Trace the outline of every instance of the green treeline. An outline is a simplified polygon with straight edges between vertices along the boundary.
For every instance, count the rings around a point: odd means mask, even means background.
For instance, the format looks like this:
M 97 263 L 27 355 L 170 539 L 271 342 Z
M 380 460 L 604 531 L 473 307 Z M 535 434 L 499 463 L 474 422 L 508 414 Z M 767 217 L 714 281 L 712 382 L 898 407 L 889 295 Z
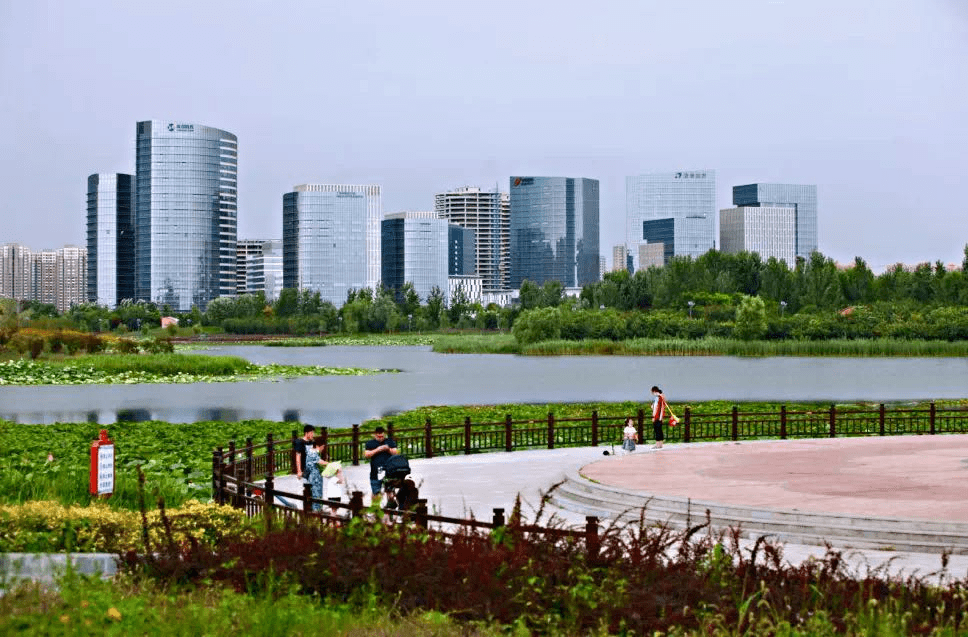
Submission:
M 318 292 L 285 289 L 277 300 L 269 303 L 262 293 L 214 299 L 203 314 L 197 308 L 180 316 L 167 307 L 143 302 L 124 302 L 114 310 L 91 304 L 81 304 L 60 316 L 53 307 L 32 303 L 22 304 L 19 315 L 0 307 L 0 332 L 6 320 L 43 328 L 130 331 L 157 328 L 163 315 L 179 316 L 182 331 L 222 331 L 238 334 L 343 334 L 432 331 L 446 328 L 512 331 L 521 345 L 553 339 L 569 340 L 684 339 L 718 338 L 747 340 L 914 339 L 954 341 L 968 339 L 968 245 L 961 269 L 947 270 L 942 263 L 922 264 L 909 271 L 899 264 L 876 276 L 859 256 L 849 267 L 840 268 L 829 258 L 817 252 L 791 266 L 774 258 L 763 261 L 757 253 L 727 254 L 713 250 L 698 258 L 674 258 L 663 267 L 651 267 L 631 275 L 627 271 L 607 273 L 602 281 L 585 286 L 577 297 L 568 296 L 559 282 L 522 283 L 519 303 L 507 308 L 470 302 L 461 290 L 447 303 L 442 291 L 435 288 L 427 298 L 421 298 L 409 282 L 402 290 L 368 289 L 351 290 L 342 308 L 322 300 Z

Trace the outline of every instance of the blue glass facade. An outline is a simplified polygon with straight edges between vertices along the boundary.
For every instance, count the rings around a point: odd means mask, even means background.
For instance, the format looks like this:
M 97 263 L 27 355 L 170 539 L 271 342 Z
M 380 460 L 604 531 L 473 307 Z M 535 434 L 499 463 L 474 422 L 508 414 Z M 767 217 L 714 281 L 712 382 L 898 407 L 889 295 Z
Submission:
M 733 205 L 745 207 L 766 207 L 793 208 L 795 219 L 795 253 L 797 258 L 809 259 L 811 253 L 818 250 L 817 208 L 817 189 L 815 185 L 773 184 L 752 184 L 733 187 Z
M 475 275 L 476 265 L 475 232 L 471 229 L 455 224 L 448 224 L 448 275 L 465 276 Z
M 309 290 L 320 293 L 322 299 L 340 307 L 345 303 L 349 290 L 368 287 L 367 212 L 368 204 L 366 194 L 355 190 L 336 190 L 316 191 L 298 189 L 283 196 L 283 288 Z
M 237 187 L 237 137 L 220 129 L 193 124 L 151 120 L 137 123 L 135 242 L 135 295 L 140 299 L 168 305 L 175 311 L 190 311 L 193 305 L 203 310 L 213 298 L 236 293 Z
M 716 192 L 715 170 L 680 171 L 626 177 L 626 205 L 627 221 L 626 242 L 635 262 L 635 269 L 639 268 L 637 246 L 643 242 L 643 222 L 658 219 L 690 219 L 687 223 L 677 224 L 673 249 L 674 256 L 698 257 L 715 247 Z
M 123 299 L 134 299 L 134 233 L 132 223 L 132 209 L 134 200 L 133 177 L 127 174 L 106 173 L 89 175 L 87 182 L 87 264 L 86 297 L 88 301 L 112 308 L 117 306 Z
M 382 220 L 382 284 L 389 289 L 400 290 L 406 282 L 412 283 L 421 300 L 426 301 L 435 286 L 448 296 L 448 224 L 444 219 L 399 217 Z
M 599 276 L 599 181 L 594 179 L 554 177 L 510 177 L 511 288 L 519 288 L 524 280 L 542 284 L 547 281 L 559 281 L 566 287 L 582 286 L 597 281 Z

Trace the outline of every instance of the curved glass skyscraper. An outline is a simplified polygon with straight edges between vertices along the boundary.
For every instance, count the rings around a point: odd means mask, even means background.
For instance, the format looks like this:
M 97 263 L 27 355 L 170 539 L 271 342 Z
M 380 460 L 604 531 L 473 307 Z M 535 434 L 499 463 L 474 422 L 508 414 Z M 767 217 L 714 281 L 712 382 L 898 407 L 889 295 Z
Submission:
M 137 298 L 168 305 L 175 311 L 188 311 L 195 305 L 204 310 L 211 299 L 235 293 L 237 223 L 237 137 L 229 132 L 201 125 L 157 120 L 137 123 L 135 238 L 135 293 Z

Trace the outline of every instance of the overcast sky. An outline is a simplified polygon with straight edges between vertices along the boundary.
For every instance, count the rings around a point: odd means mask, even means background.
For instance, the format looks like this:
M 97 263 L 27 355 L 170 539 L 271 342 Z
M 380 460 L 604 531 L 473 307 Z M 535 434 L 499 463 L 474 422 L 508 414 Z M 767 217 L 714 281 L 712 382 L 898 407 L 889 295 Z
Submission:
M 229 130 L 239 138 L 239 238 L 280 238 L 282 194 L 307 181 L 382 184 L 385 211 L 432 209 L 434 192 L 464 185 L 507 188 L 511 174 L 589 177 L 601 180 L 601 250 L 611 262 L 611 245 L 625 242 L 625 176 L 641 173 L 716 168 L 719 209 L 731 206 L 731 186 L 759 181 L 818 185 L 819 248 L 841 262 L 862 255 L 876 270 L 894 262 L 961 261 L 968 234 L 968 3 L 963 0 L 795 0 L 790 2 L 699 0 L 420 2 L 240 2 L 122 1 L 76 2 L 0 0 L 0 242 L 20 241 L 35 249 L 85 243 L 86 176 L 95 172 L 134 172 L 135 121 L 154 118 L 203 124 Z

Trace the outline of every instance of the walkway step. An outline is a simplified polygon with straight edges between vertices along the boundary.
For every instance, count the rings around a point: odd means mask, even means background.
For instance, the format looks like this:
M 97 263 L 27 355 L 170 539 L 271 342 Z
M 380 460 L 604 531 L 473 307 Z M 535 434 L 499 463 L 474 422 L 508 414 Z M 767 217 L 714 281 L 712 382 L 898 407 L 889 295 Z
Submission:
M 968 524 L 962 523 L 843 515 L 792 510 L 779 510 L 696 501 L 685 498 L 652 495 L 595 483 L 574 472 L 550 497 L 550 503 L 560 508 L 585 515 L 594 515 L 604 519 L 634 521 L 639 519 L 644 507 L 644 517 L 646 521 L 664 523 L 676 529 L 703 522 L 708 514 L 712 525 L 716 529 L 737 528 L 747 537 L 766 535 L 785 542 L 819 545 L 829 543 L 840 547 L 940 553 L 946 551 L 953 554 L 968 555 Z

